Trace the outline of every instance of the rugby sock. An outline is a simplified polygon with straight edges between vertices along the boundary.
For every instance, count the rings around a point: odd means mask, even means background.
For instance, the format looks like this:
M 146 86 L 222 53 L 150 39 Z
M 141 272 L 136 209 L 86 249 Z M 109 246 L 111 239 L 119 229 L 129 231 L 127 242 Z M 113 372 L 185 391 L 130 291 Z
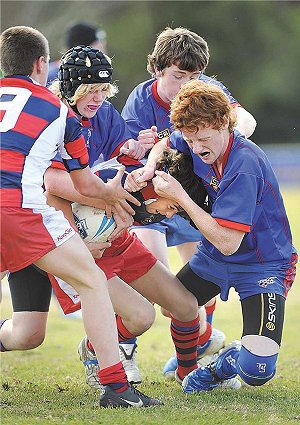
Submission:
M 116 315 L 116 320 L 118 333 L 118 337 L 119 343 L 124 342 L 128 343 L 130 341 L 134 338 L 135 338 L 135 335 L 134 335 L 128 331 L 123 322 L 121 317 L 118 315 Z
M 278 353 L 274 354 L 270 356 L 262 356 L 252 353 L 243 346 L 242 345 L 237 361 L 236 368 L 239 375 L 242 379 L 245 382 L 249 385 L 255 386 L 259 386 L 264 384 L 270 380 L 275 375 L 276 369 L 276 364 L 278 356 Z
M 98 371 L 98 375 L 101 385 L 109 385 L 115 392 L 120 393 L 128 389 L 129 385 L 128 383 L 126 374 L 121 361 L 116 364 L 100 370 Z
M 135 344 L 136 339 L 135 335 L 134 335 L 128 331 L 123 322 L 121 317 L 118 315 L 116 315 L 116 321 L 118 333 L 118 337 L 119 343 L 131 343 L 131 341 L 133 341 L 132 343 Z M 88 340 L 87 345 L 90 351 L 94 353 L 94 349 L 90 341 L 89 342 Z
M 0 340 L 0 352 L 4 352 L 9 351 L 11 350 L 7 350 L 4 346 Z M 0 321 L 0 328 L 1 328 L 5 321 L 9 319 L 3 319 L 1 320 Z
M 135 337 L 128 340 L 124 341 L 119 341 L 119 344 L 128 344 L 137 345 L 137 337 Z
M 193 370 L 197 368 L 197 342 L 198 342 L 200 326 L 199 321 L 199 315 L 197 318 L 191 321 L 187 322 L 182 322 L 175 319 L 171 316 L 171 327 L 170 325 L 171 334 L 175 348 L 178 362 L 177 373 L 180 379 L 182 379 L 189 373 Z
M 213 316 L 216 306 L 216 301 L 211 305 L 206 307 L 205 305 L 205 307 L 207 318 L 207 322 L 211 324 L 209 325 L 212 325 Z
M 207 324 L 206 330 L 203 334 L 199 336 L 198 342 L 198 346 L 202 346 L 206 344 L 209 340 L 211 336 L 212 332 L 212 328 L 210 323 L 208 321 Z

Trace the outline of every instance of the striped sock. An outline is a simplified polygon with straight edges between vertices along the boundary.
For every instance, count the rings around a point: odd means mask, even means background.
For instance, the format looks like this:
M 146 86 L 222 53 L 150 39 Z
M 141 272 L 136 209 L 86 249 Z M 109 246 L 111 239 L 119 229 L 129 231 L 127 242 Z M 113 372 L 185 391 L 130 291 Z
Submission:
M 211 336 L 212 332 L 212 328 L 209 322 L 207 322 L 207 324 L 206 331 L 200 336 L 199 337 L 198 342 L 198 346 L 201 346 L 207 343 Z
M 116 315 L 116 322 L 117 326 L 119 343 L 122 343 L 132 341 L 130 340 L 136 341 L 136 339 L 135 335 L 131 334 L 127 329 L 123 323 L 122 318 L 118 315 Z M 90 351 L 94 352 L 94 349 L 90 341 L 88 341 L 87 345 Z
M 177 373 L 180 379 L 183 379 L 188 373 L 197 368 L 197 344 L 199 336 L 199 331 L 200 327 L 199 322 L 199 316 L 192 321 L 187 322 L 183 322 L 176 320 L 172 316 L 170 330 L 171 328 L 171 334 L 177 355 L 178 363 Z
M 128 331 L 123 322 L 121 317 L 118 315 L 116 315 L 116 321 L 118 333 L 118 337 L 119 343 L 123 342 L 127 342 L 132 339 L 135 338 L 135 335 L 134 335 Z
M 126 390 L 129 386 L 126 374 L 121 361 L 116 364 L 100 370 L 98 371 L 98 375 L 101 385 L 109 385 L 115 392 L 120 393 Z
M 205 305 L 205 307 L 207 318 L 207 322 L 209 322 L 212 326 L 213 316 L 216 306 L 216 301 L 211 305 L 206 307 Z

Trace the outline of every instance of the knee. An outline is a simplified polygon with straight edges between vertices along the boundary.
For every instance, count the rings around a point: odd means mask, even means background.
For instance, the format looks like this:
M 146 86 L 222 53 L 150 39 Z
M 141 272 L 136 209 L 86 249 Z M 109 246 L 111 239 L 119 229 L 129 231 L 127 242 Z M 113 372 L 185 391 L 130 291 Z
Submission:
M 43 331 L 38 331 L 33 334 L 25 335 L 20 343 L 21 344 L 23 348 L 21 349 L 25 350 L 28 350 L 33 349 L 38 347 L 44 342 L 45 336 L 45 332 Z
M 251 352 L 242 345 L 237 362 L 237 371 L 242 380 L 249 385 L 254 386 L 260 386 L 264 384 L 273 378 L 275 374 L 276 370 L 276 364 L 278 353 L 268 356 L 264 355 L 258 355 Z
M 155 318 L 155 310 L 151 303 L 150 306 L 146 308 L 141 309 L 135 316 L 134 314 L 134 324 L 132 321 L 132 329 L 133 329 L 132 333 L 136 335 L 140 335 L 145 332 L 151 327 L 154 322 Z
M 178 313 L 177 318 L 173 313 L 172 315 L 179 320 L 184 321 L 188 321 L 193 320 L 197 317 L 199 313 L 197 300 L 192 293 L 189 292 L 188 295 L 183 302 L 178 302 L 178 307 L 180 308 L 180 312 L 179 310 Z

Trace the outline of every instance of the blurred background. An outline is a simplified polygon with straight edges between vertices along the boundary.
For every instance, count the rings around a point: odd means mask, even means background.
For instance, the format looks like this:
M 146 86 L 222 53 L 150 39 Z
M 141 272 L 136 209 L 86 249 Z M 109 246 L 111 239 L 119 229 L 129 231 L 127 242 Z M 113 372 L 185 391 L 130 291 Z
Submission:
M 150 78 L 146 70 L 147 54 L 152 51 L 157 34 L 167 26 L 175 27 L 180 26 L 186 27 L 205 38 L 210 48 L 210 61 L 206 74 L 217 78 L 227 86 L 233 95 L 257 119 L 257 127 L 252 139 L 267 151 L 281 182 L 290 185 L 300 184 L 300 83 L 300 2 L 296 1 L 1 1 L 1 31 L 13 25 L 30 25 L 41 31 L 50 40 L 51 60 L 58 59 L 65 50 L 65 33 L 67 28 L 78 21 L 89 22 L 106 31 L 107 35 L 107 48 L 109 56 L 113 58 L 114 77 L 121 91 L 113 101 L 118 110 L 121 110 L 130 91 L 140 82 Z

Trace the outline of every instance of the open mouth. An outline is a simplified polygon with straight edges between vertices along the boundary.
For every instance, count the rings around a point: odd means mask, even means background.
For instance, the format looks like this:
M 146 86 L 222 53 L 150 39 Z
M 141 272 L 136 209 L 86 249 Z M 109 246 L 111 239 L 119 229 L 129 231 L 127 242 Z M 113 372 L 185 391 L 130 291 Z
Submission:
M 200 154 L 200 155 L 203 159 L 207 159 L 209 157 L 210 153 L 211 152 L 205 151 Z
M 100 107 L 98 106 L 92 105 L 88 105 L 88 109 L 89 109 L 94 112 L 95 111 Z

